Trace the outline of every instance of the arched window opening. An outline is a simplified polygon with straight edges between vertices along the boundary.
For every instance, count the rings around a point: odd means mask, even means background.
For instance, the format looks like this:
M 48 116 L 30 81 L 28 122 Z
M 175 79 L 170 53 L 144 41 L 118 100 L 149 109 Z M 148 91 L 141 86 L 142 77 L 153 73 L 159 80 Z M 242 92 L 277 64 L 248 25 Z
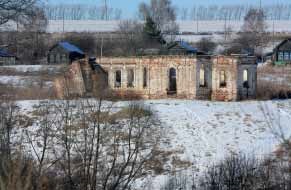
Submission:
M 148 79 L 147 74 L 148 76 L 147 72 L 147 70 L 146 66 L 143 70 L 143 88 L 147 88 L 147 77 Z
M 227 86 L 226 79 L 226 73 L 223 69 L 221 72 L 220 70 L 220 87 L 222 87 L 222 88 Z
M 130 88 L 134 87 L 134 70 L 132 69 L 128 69 L 127 72 L 127 87 L 131 87 Z
M 206 79 L 206 75 L 204 65 L 201 65 L 200 72 L 199 71 L 200 79 L 200 83 L 199 81 L 200 87 L 206 87 L 207 86 Z
M 167 93 L 174 94 L 177 92 L 176 79 L 176 69 L 172 68 L 169 70 L 169 87 L 168 91 L 170 91 Z
M 246 68 L 243 72 L 243 87 L 245 88 L 249 88 L 249 73 L 247 69 Z
M 118 69 L 115 73 L 115 85 L 113 85 L 117 88 L 120 88 L 121 86 L 121 71 L 119 70 Z

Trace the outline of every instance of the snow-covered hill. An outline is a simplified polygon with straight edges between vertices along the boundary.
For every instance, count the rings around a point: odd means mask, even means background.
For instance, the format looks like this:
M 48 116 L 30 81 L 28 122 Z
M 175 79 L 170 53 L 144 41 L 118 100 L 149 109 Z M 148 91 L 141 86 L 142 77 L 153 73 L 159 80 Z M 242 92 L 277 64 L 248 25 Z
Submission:
M 273 134 L 274 130 L 279 130 L 276 124 L 280 124 L 285 135 L 290 137 L 291 133 L 290 122 L 291 124 L 291 100 L 281 101 L 255 101 L 233 102 L 215 102 L 207 101 L 185 100 L 165 99 L 167 100 L 150 100 L 141 102 L 152 110 L 161 122 L 162 132 L 160 144 L 160 150 L 173 153 L 167 156 L 168 161 L 164 163 L 165 171 L 162 175 L 152 174 L 150 177 L 153 183 L 154 189 L 158 189 L 165 181 L 167 175 L 174 171 L 181 170 L 173 161 L 174 157 L 178 157 L 181 162 L 190 163 L 187 168 L 191 174 L 201 174 L 209 166 L 232 154 L 238 154 L 240 153 L 253 155 L 260 157 L 271 155 L 279 143 Z M 21 101 L 17 104 L 22 108 L 23 112 L 28 112 L 39 101 Z M 129 102 L 118 102 L 113 105 L 118 109 L 128 105 Z M 270 121 L 274 123 L 274 128 L 270 129 L 265 121 Z M 140 181 L 141 184 L 147 181 L 149 177 Z M 268 114 L 268 118 L 264 117 Z

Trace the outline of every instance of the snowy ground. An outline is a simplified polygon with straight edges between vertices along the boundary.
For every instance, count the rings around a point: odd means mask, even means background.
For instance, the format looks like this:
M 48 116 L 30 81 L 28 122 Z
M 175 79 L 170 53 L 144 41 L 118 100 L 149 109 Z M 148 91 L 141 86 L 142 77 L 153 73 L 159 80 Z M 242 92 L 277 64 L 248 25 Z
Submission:
M 48 88 L 53 86 L 53 82 L 54 76 L 62 71 L 63 67 L 63 65 L 55 65 L 51 66 L 43 65 L 14 65 L 12 66 L 1 66 L 0 69 L 0 85 L 3 85 L 15 87 L 20 87 L 24 88 L 29 87 L 38 86 L 40 85 Z
M 191 172 L 201 174 L 210 165 L 215 163 L 227 156 L 241 153 L 253 155 L 260 157 L 271 155 L 278 144 L 278 140 L 274 138 L 273 131 L 279 128 L 271 129 L 267 127 L 264 112 L 268 113 L 275 126 L 279 120 L 286 136 L 291 136 L 291 100 L 279 101 L 269 101 L 219 102 L 187 100 L 152 100 L 142 102 L 151 109 L 161 121 L 163 134 L 160 145 L 162 150 L 176 152 L 177 156 L 182 160 L 191 162 L 192 166 L 188 168 Z M 152 173 L 153 184 L 156 189 L 163 184 L 167 173 L 163 175 L 156 176 Z M 38 101 L 21 101 L 17 102 L 24 112 L 32 109 L 32 106 Z M 175 171 L 179 170 L 169 162 L 164 165 L 170 171 Z M 127 105 L 129 102 L 118 102 L 113 105 L 119 108 Z
M 12 65 L 10 66 L 1 66 L 0 69 L 0 73 L 5 71 L 6 72 L 13 72 L 18 74 L 33 73 L 47 72 L 48 74 L 52 73 L 56 73 L 60 72 L 60 70 L 65 66 L 63 65 Z
M 159 101 L 153 101 L 147 102 L 152 108 L 158 116 L 164 125 L 165 135 L 163 142 L 164 149 L 181 150 L 184 152 L 178 156 L 183 160 L 189 160 L 194 164 L 190 170 L 199 173 L 203 171 L 210 165 L 218 161 L 227 156 L 240 153 L 254 155 L 261 157 L 271 154 L 275 149 L 279 142 L 274 137 L 271 130 L 266 126 L 263 110 L 271 110 L 271 117 L 274 119 L 280 119 L 282 125 L 285 130 L 286 135 L 291 134 L 291 101 L 271 101 L 263 102 L 253 101 L 224 103 L 226 102 L 217 102 L 182 100 L 163 100 Z M 157 178 L 157 183 L 161 179 Z

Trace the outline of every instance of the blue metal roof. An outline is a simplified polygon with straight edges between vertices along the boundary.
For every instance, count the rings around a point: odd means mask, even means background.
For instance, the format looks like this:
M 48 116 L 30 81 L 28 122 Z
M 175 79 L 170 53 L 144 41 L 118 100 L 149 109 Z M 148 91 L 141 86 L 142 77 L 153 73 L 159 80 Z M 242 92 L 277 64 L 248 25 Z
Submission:
M 14 55 L 10 54 L 5 50 L 4 49 L 0 49 L 0 57 L 16 57 Z
M 183 48 L 190 52 L 196 53 L 197 51 L 197 49 L 191 46 L 191 45 L 184 41 L 178 41 L 178 44 Z
M 76 46 L 68 42 L 59 42 L 58 45 L 59 45 L 69 52 L 76 52 L 80 54 L 85 54 L 83 51 Z

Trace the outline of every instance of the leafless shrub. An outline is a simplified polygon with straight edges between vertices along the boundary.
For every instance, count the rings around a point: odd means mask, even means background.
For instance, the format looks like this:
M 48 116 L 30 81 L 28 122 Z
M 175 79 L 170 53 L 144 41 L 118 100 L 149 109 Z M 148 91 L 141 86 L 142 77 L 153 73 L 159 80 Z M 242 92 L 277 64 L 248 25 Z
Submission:
M 283 189 L 288 189 L 288 185 L 290 182 L 290 180 L 286 178 L 286 174 L 282 173 L 282 168 L 286 168 L 286 166 L 282 167 L 281 163 L 274 159 L 268 158 L 261 160 L 253 157 L 249 157 L 242 155 L 233 155 L 228 157 L 216 165 L 210 166 L 204 177 L 202 177 L 199 187 L 206 190 L 259 190 L 266 189 L 270 190 Z
M 27 132 L 28 141 L 37 160 L 36 175 L 38 179 L 46 178 L 50 171 L 54 170 L 57 174 L 57 188 L 62 189 L 129 189 L 136 179 L 148 172 L 145 166 L 147 162 L 151 157 L 153 153 L 153 147 L 157 142 L 157 136 L 153 127 L 157 125 L 155 117 L 149 109 L 140 104 L 134 103 L 116 112 L 114 110 L 111 103 L 106 104 L 100 99 L 96 101 L 86 100 L 68 100 L 52 102 L 49 104 L 38 105 L 33 113 L 36 124 L 39 129 L 35 133 Z M 35 142 L 35 137 L 40 140 Z M 35 148 L 40 145 L 43 148 Z

